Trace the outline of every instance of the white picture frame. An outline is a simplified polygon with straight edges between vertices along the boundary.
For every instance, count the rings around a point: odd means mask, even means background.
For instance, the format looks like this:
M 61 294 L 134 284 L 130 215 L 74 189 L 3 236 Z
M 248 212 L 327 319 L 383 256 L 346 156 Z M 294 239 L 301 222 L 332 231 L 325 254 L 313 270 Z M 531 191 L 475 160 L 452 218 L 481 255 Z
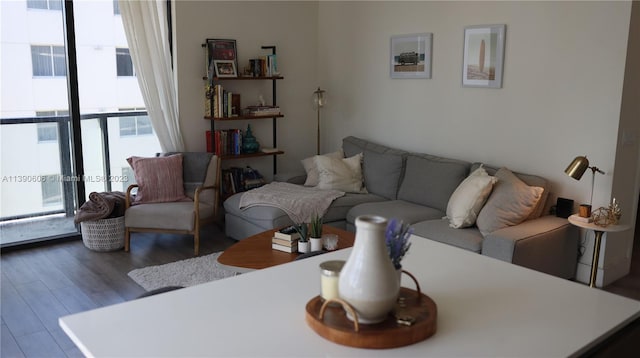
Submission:
M 471 87 L 502 88 L 505 47 L 506 24 L 498 24 L 496 25 L 477 25 L 464 27 L 464 43 L 462 77 L 462 83 L 463 87 Z
M 432 33 L 418 33 L 420 34 L 396 35 L 391 37 L 390 46 L 390 78 L 410 78 L 431 79 L 432 47 Z
M 219 78 L 232 78 L 237 77 L 237 73 L 236 64 L 234 60 L 214 60 L 215 75 Z

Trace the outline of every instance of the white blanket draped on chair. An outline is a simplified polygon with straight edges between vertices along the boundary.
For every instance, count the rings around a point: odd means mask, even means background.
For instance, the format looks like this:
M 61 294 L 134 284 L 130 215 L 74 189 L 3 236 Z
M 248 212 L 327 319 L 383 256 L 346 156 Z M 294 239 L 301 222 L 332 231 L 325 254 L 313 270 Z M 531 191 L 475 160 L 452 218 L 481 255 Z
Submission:
M 282 182 L 273 182 L 260 187 L 243 193 L 239 205 L 240 209 L 245 209 L 258 205 L 275 207 L 284 211 L 296 223 L 300 223 L 309 222 L 312 216 L 316 214 L 322 217 L 334 200 L 346 194 L 336 190 L 331 190 L 319 189 Z

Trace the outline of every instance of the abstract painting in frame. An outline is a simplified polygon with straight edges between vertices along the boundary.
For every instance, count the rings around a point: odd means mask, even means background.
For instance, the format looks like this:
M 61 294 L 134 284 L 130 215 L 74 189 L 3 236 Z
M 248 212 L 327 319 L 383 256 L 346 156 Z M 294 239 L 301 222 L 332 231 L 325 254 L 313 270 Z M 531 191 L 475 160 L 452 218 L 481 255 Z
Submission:
M 207 56 L 208 76 L 209 80 L 215 76 L 215 72 L 214 61 L 224 60 L 225 61 L 233 61 L 236 69 L 238 69 L 236 40 L 230 39 L 207 39 Z
M 391 36 L 390 59 L 390 74 L 391 78 L 431 78 L 432 39 L 432 33 L 420 33 L 422 34 L 400 35 Z
M 477 87 L 498 88 L 502 87 L 503 66 L 504 58 L 506 25 L 501 24 L 497 25 L 478 25 L 465 27 L 464 32 L 464 53 L 463 57 L 462 82 L 463 87 Z

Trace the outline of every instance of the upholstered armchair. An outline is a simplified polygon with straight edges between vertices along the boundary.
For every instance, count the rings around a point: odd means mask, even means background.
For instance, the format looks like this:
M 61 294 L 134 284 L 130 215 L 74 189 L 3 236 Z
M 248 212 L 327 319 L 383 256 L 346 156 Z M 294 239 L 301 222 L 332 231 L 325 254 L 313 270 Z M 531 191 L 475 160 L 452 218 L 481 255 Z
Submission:
M 213 221 L 218 214 L 219 198 L 220 158 L 211 153 L 197 152 L 183 152 L 181 153 L 165 153 L 153 158 L 132 157 L 127 160 L 134 170 L 137 184 L 129 186 L 126 193 L 125 212 L 125 251 L 130 251 L 131 232 L 149 232 L 194 235 L 194 254 L 199 255 L 200 229 L 202 225 Z

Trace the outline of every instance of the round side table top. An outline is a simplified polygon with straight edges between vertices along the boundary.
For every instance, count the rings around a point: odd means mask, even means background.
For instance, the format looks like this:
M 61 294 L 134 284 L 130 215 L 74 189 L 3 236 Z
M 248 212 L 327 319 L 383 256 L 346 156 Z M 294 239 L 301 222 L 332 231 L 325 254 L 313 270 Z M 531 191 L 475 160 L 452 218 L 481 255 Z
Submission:
M 569 222 L 573 225 L 587 229 L 590 229 L 595 231 L 608 232 L 617 232 L 624 231 L 629 229 L 629 225 L 618 225 L 620 224 L 604 226 L 597 225 L 592 222 L 587 222 L 581 221 L 582 218 L 575 214 L 568 218 Z

